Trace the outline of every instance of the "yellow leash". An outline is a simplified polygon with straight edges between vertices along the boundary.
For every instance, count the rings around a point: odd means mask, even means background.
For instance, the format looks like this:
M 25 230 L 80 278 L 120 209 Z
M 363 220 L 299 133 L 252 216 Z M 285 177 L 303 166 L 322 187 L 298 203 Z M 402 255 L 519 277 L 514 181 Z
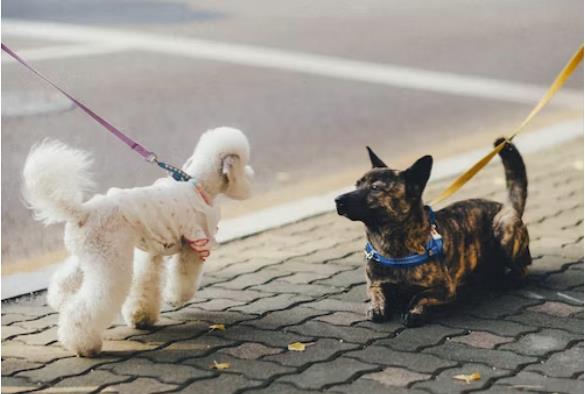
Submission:
M 456 179 L 437 197 L 429 204 L 433 206 L 448 198 L 456 192 L 490 162 L 492 158 L 504 148 L 506 142 L 512 141 L 515 136 L 520 133 L 525 126 L 541 111 L 563 85 L 583 59 L 584 48 L 582 44 L 580 49 L 576 52 L 568 63 L 558 75 L 546 93 L 520 125 L 514 130 L 510 137 L 496 147 L 484 157 Z

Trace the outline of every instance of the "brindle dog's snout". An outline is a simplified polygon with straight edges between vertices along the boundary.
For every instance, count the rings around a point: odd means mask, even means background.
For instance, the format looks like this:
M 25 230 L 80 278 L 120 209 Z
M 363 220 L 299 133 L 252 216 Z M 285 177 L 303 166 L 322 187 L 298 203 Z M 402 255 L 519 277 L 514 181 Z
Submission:
M 363 216 L 362 209 L 360 202 L 359 193 L 352 191 L 341 195 L 335 198 L 335 201 L 338 214 L 347 218 L 351 220 L 357 220 Z
M 344 216 L 350 220 L 356 220 L 356 217 L 359 216 L 359 205 L 357 197 L 356 192 L 349 192 L 336 197 L 335 200 L 335 205 L 337 208 L 337 215 Z

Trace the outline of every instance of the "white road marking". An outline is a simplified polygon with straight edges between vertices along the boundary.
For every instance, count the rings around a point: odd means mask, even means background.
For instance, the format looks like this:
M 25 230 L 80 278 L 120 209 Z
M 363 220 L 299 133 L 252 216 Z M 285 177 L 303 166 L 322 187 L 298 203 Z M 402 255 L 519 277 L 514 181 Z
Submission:
M 49 265 L 37 271 L 18 273 L 1 277 L 1 299 L 3 300 L 47 288 L 49 284 L 50 279 L 61 264 L 60 262 L 58 263 Z
M 576 303 L 583 304 L 584 302 L 584 301 L 568 295 L 560 292 L 557 292 L 556 294 L 561 297 L 574 302 Z
M 19 50 L 18 53 L 21 57 L 27 61 L 36 61 L 56 59 L 75 57 L 83 57 L 95 55 L 100 55 L 125 51 L 129 49 L 127 45 L 112 43 L 91 43 L 89 44 L 69 45 L 64 45 L 44 47 Z M 2 63 L 16 63 L 16 60 L 4 54 L 2 55 Z
M 281 70 L 346 80 L 357 81 L 410 89 L 429 91 L 438 93 L 527 104 L 535 104 L 547 89 L 543 86 L 479 77 L 432 71 L 387 64 L 380 64 L 283 50 L 257 46 L 232 44 L 200 39 L 171 36 L 150 33 L 81 26 L 65 24 L 30 22 L 20 20 L 4 19 L 2 32 L 3 37 L 11 35 L 39 39 L 83 43 L 114 43 L 141 50 L 190 58 L 211 60 L 241 65 Z M 565 89 L 554 98 L 552 104 L 575 108 L 582 108 L 583 96 L 582 92 Z
M 521 134 L 513 140 L 523 156 L 534 153 L 576 138 L 583 135 L 583 121 L 569 121 L 560 123 L 531 132 L 525 134 Z M 465 169 L 469 168 L 488 153 L 491 147 L 486 147 L 486 149 L 477 149 L 445 159 L 441 160 L 434 164 L 431 177 L 431 182 L 460 174 Z
M 29 116 L 54 113 L 70 110 L 76 107 L 71 101 L 57 92 L 44 90 L 24 90 L 6 91 L 2 92 L 2 118 Z

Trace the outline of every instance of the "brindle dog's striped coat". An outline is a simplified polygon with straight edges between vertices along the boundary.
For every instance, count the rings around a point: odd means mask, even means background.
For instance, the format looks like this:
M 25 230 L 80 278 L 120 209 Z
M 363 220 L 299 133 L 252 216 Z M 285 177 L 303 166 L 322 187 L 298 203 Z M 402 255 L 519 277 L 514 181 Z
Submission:
M 444 256 L 440 259 L 434 259 L 422 265 L 404 268 L 385 267 L 372 260 L 365 262 L 370 302 L 368 317 L 375 321 L 380 321 L 390 318 L 393 310 L 404 310 L 403 321 L 407 327 L 423 324 L 430 307 L 453 301 L 459 287 L 472 279 L 507 273 L 517 278 L 523 278 L 531 261 L 528 232 L 521 218 L 525 205 L 527 193 L 527 178 L 523 160 L 514 145 L 508 144 L 500 153 L 504 165 L 509 198 L 506 204 L 480 199 L 475 199 L 458 202 L 436 212 L 436 223 L 444 241 Z M 390 169 L 368 148 L 373 168 L 358 180 L 355 191 L 339 196 L 336 200 L 338 213 L 352 220 L 362 221 L 365 225 L 367 238 L 376 250 L 384 256 L 397 258 L 425 251 L 424 247 L 430 236 L 430 222 L 421 197 L 429 177 L 432 165 L 432 157 L 424 156 L 403 172 Z

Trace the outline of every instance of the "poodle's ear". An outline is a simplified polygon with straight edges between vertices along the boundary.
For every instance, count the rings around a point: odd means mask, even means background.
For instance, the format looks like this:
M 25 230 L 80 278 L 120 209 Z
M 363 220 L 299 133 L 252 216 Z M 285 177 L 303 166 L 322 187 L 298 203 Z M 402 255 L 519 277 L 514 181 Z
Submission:
M 239 156 L 232 154 L 223 157 L 221 164 L 221 171 L 226 183 L 226 187 L 224 194 L 229 197 L 235 199 L 244 199 L 249 197 L 250 193 L 250 179 L 253 175 L 253 170 L 248 166 L 244 166 Z
M 228 155 L 222 159 L 222 175 L 226 176 L 229 181 L 230 175 L 234 173 L 233 172 L 234 166 L 238 165 L 239 159 L 240 158 L 236 155 Z

